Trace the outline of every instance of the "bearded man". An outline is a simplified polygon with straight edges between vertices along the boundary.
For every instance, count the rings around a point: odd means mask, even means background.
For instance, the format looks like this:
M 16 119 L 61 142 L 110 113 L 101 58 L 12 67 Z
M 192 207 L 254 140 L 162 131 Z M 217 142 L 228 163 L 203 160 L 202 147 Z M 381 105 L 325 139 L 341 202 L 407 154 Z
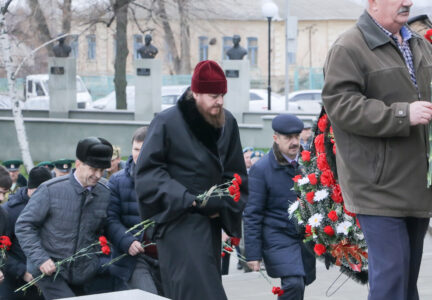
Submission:
M 141 216 L 145 219 L 150 218 L 156 222 L 154 237 L 157 244 L 164 295 L 173 300 L 227 299 L 222 285 L 221 274 L 221 228 L 230 236 L 241 237 L 241 216 L 246 200 L 246 183 L 242 183 L 242 197 L 237 203 L 230 197 L 211 197 L 206 203 L 198 201 L 197 196 L 215 185 L 231 180 L 236 172 L 246 181 L 246 170 L 240 142 L 238 126 L 232 114 L 223 108 L 224 95 L 227 91 L 227 82 L 224 72 L 215 61 L 202 61 L 195 67 L 191 86 L 178 101 L 177 105 L 158 114 L 151 123 L 137 162 L 136 187 Z

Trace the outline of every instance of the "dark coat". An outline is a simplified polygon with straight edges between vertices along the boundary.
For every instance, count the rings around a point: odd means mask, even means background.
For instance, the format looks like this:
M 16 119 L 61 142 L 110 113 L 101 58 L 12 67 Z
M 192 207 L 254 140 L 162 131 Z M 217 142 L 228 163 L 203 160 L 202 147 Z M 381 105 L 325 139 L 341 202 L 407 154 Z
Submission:
M 298 198 L 293 189 L 293 183 L 292 179 L 299 171 L 288 163 L 275 145 L 272 150 L 251 167 L 249 174 L 249 197 L 244 213 L 245 248 L 247 260 L 252 261 L 264 259 L 267 273 L 272 277 L 295 276 L 305 276 L 307 285 L 315 280 L 315 256 L 307 250 L 302 241 L 302 236 L 298 234 L 295 224 L 290 219 L 287 211 L 290 204 Z
M 12 243 L 11 249 L 7 252 L 8 254 L 8 258 L 5 265 L 5 271 L 8 276 L 11 276 L 15 279 L 22 278 L 26 271 L 26 256 L 22 250 L 18 240 L 14 233 L 16 221 L 24 208 L 27 204 L 29 200 L 26 187 L 22 187 L 14 194 L 10 196 L 8 202 L 2 205 L 8 216 L 8 226 L 10 234 L 10 238 Z
M 230 112 L 225 111 L 226 121 L 222 130 L 218 130 L 207 123 L 198 111 L 195 104 L 186 91 L 179 101 L 177 105 L 158 114 L 151 123 L 137 163 L 136 187 L 142 219 L 151 218 L 157 222 L 156 234 L 162 279 L 165 295 L 175 300 L 226 299 L 220 273 L 221 229 L 231 236 L 241 237 L 241 216 L 247 196 L 247 183 L 242 184 L 242 198 L 236 203 L 229 197 L 220 199 L 224 207 L 219 211 L 220 217 L 211 219 L 207 216 L 195 212 L 191 207 L 197 195 L 204 192 L 213 186 L 231 180 L 236 172 L 246 181 L 246 170 L 242 153 L 237 123 Z
M 133 175 L 135 166 L 131 156 L 126 163 L 125 168 L 111 176 L 108 185 L 111 191 L 111 200 L 107 212 L 107 235 L 113 246 L 113 258 L 128 252 L 130 245 L 135 241 L 141 241 L 140 237 L 133 237 L 137 230 L 125 233 L 131 227 L 141 222 L 141 219 L 139 215 L 138 204 L 135 189 L 135 181 Z M 136 266 L 137 258 L 129 255 L 113 264 L 111 269 L 113 275 L 127 282 L 130 278 Z M 151 246 L 145 249 L 147 253 L 148 251 Z
M 32 196 L 32 200 L 26 206 L 16 222 L 15 233 L 27 258 L 27 270 L 35 276 L 39 275 L 39 266 L 50 258 L 56 261 L 70 256 L 79 250 L 97 241 L 105 224 L 107 207 L 110 200 L 110 193 L 108 188 L 100 182 L 95 185 L 89 194 L 80 184 L 72 174 L 52 179 L 43 183 Z M 62 267 L 61 273 L 68 283 L 75 284 L 81 284 L 96 274 L 101 266 L 98 257 L 92 256 L 79 258 L 69 265 Z M 95 251 L 100 250 L 96 246 Z
M 7 215 L 3 208 L 0 205 L 0 235 L 4 235 L 7 234 L 7 230 L 8 228 L 7 223 L 8 225 L 7 219 Z

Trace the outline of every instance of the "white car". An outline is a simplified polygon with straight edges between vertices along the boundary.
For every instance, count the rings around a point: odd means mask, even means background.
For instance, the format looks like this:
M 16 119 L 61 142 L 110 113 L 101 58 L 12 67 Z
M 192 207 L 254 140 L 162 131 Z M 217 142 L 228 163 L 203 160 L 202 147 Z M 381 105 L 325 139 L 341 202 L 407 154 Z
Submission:
M 289 112 L 302 112 L 307 113 L 314 114 L 318 115 L 321 111 L 322 105 L 322 95 L 321 97 L 322 90 L 302 90 L 300 91 L 293 92 L 289 94 Z
M 161 110 L 163 110 L 172 106 L 173 106 L 188 87 L 187 85 L 179 85 L 175 86 L 163 86 L 161 90 L 162 101 Z M 106 96 L 97 100 L 92 103 L 91 107 L 95 109 L 106 110 L 116 110 L 116 99 L 115 90 Z M 126 94 L 127 110 L 135 111 L 135 86 L 126 86 Z
M 29 75 L 26 77 L 25 90 L 25 101 L 22 109 L 49 109 L 49 93 L 48 86 L 49 74 L 37 74 L 35 75 Z M 92 101 L 92 97 L 89 92 L 85 85 L 80 76 L 76 76 L 76 90 L 77 108 L 85 108 L 89 106 Z
M 249 94 L 250 96 L 249 107 L 249 111 L 253 112 L 255 111 L 259 111 L 263 112 L 268 110 L 268 91 L 265 89 L 251 89 Z M 271 111 L 286 111 L 285 104 L 285 97 L 276 93 L 272 92 L 271 95 Z M 297 106 L 293 105 L 292 109 L 295 110 Z

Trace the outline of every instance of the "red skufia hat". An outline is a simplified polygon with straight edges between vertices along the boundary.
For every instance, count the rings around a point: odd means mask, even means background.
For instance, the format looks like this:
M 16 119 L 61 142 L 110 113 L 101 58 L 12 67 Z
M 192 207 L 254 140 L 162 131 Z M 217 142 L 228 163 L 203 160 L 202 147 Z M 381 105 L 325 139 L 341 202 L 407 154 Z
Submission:
M 192 77 L 191 90 L 196 93 L 217 94 L 226 94 L 227 90 L 227 81 L 224 72 L 220 66 L 214 61 L 210 60 L 200 61 L 196 66 Z

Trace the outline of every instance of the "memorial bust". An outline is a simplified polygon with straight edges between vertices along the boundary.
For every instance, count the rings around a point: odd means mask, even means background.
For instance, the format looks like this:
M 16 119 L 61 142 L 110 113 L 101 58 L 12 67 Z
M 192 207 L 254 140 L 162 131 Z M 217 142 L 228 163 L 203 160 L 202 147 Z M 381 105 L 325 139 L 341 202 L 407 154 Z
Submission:
M 239 35 L 234 35 L 233 38 L 233 47 L 228 50 L 226 54 L 230 60 L 242 60 L 245 55 L 247 54 L 247 50 L 239 45 L 241 39 Z
M 150 34 L 146 34 L 148 35 L 145 35 L 145 45 L 141 47 L 137 50 L 141 58 L 147 58 L 154 59 L 158 52 L 158 50 L 155 46 L 151 45 L 152 38 Z
M 53 47 L 54 56 L 57 57 L 68 57 L 71 51 L 71 47 L 65 43 L 65 37 L 63 37 L 58 40 L 58 44 L 57 45 Z

